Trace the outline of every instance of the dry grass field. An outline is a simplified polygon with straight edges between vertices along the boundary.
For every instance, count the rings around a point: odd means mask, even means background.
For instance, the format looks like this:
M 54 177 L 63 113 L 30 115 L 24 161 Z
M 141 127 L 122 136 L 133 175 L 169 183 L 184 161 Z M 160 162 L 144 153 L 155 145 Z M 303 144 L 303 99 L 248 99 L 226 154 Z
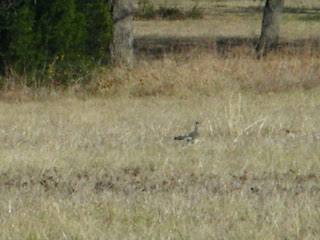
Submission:
M 115 69 L 95 72 L 92 82 L 82 90 L 78 85 L 65 90 L 30 89 L 8 85 L 0 94 L 0 239 L 170 239 L 320 239 L 320 64 L 318 44 L 320 21 L 302 21 L 299 14 L 286 13 L 282 25 L 281 39 L 282 47 L 262 60 L 256 60 L 252 49 L 259 34 L 261 18 L 259 14 L 224 13 L 224 16 L 206 15 L 204 19 L 177 21 L 135 21 L 137 63 L 133 70 Z M 190 131 L 195 121 L 202 122 L 199 143 L 174 142 L 172 136 Z M 242 3 L 245 8 L 247 4 L 262 5 L 258 1 L 228 1 L 230 11 Z M 301 7 L 317 7 L 318 1 L 310 1 Z

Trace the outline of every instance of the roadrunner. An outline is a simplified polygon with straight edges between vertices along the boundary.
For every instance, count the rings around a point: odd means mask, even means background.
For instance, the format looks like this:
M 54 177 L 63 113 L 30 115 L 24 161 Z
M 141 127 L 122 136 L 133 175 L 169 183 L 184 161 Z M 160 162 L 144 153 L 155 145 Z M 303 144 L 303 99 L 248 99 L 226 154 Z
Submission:
M 194 140 L 198 138 L 199 136 L 198 127 L 199 129 L 200 122 L 196 122 L 195 125 L 194 130 L 187 135 L 177 136 L 174 137 L 174 140 L 185 140 L 189 142 Z

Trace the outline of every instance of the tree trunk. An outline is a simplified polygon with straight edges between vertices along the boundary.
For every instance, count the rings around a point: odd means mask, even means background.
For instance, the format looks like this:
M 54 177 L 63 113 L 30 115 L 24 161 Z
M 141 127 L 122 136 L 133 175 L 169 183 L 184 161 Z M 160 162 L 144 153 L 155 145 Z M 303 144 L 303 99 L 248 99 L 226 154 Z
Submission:
M 112 40 L 110 48 L 111 59 L 112 65 L 122 66 L 130 68 L 132 67 L 134 59 L 133 52 L 133 16 L 134 12 L 132 0 L 111 0 L 111 16 L 113 21 Z
M 265 55 L 278 43 L 280 27 L 280 23 L 282 15 L 284 4 L 284 0 L 266 0 L 266 4 L 265 5 L 263 18 L 262 22 L 262 26 L 260 38 L 258 44 L 256 48 L 257 53 L 259 58 Z

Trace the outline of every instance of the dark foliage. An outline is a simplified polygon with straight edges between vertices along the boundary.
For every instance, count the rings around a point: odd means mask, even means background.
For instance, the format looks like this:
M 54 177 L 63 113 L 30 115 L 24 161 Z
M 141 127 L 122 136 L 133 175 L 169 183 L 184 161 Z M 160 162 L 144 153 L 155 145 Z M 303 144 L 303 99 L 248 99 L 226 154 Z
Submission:
M 97 64 L 106 61 L 107 57 L 106 53 L 111 39 L 111 32 L 112 22 L 109 15 L 109 5 L 107 0 L 97 0 L 93 1 L 87 0 L 2 0 L 0 4 L 0 69 L 2 75 L 6 74 L 8 70 L 13 71 L 19 74 L 26 76 L 27 84 L 35 84 L 35 78 L 37 83 L 42 85 L 51 83 L 64 84 L 69 84 L 71 79 L 75 79 L 77 76 L 84 75 L 86 71 Z

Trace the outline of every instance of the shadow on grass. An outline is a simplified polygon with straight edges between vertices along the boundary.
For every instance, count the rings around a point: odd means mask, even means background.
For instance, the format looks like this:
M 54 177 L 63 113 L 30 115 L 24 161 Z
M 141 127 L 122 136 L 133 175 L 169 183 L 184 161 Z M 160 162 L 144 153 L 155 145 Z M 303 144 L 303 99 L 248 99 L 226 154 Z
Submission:
M 207 11 L 212 13 L 212 15 L 236 14 L 240 14 L 240 15 L 244 14 L 263 13 L 264 7 L 264 5 L 260 6 L 240 7 L 233 7 L 231 8 L 226 5 L 221 4 L 221 5 L 214 6 L 214 8 L 207 9 Z M 285 13 L 292 14 L 319 14 L 320 12 L 320 8 L 308 8 L 296 7 L 298 8 L 290 7 L 285 7 L 283 12 Z
M 215 53 L 222 57 L 231 57 L 235 55 L 253 55 L 255 47 L 259 38 L 226 37 L 211 38 L 205 37 L 172 37 L 160 38 L 156 36 L 148 36 L 148 37 L 135 38 L 135 50 L 137 55 L 142 55 L 157 58 L 161 58 L 165 54 L 190 52 L 195 50 L 203 50 Z M 320 52 L 320 39 L 300 39 L 288 42 L 282 40 L 275 48 L 275 50 L 290 55 L 305 53 L 307 50 L 312 55 L 318 56 Z
M 303 21 L 320 21 L 320 13 L 314 13 L 316 14 L 311 14 L 303 15 L 298 17 L 298 20 Z
M 198 7 L 196 4 L 190 11 L 184 11 L 177 7 L 165 7 L 161 6 L 156 10 L 154 6 L 150 8 L 143 11 L 139 10 L 136 12 L 135 17 L 138 19 L 146 19 L 144 20 L 159 18 L 159 19 L 174 20 L 180 20 L 188 18 L 202 18 L 204 13 L 207 15 L 215 16 L 234 15 L 252 16 L 254 14 L 262 14 L 264 10 L 264 3 L 257 6 L 241 7 L 231 7 L 227 5 L 222 3 L 223 4 L 214 5 L 207 7 Z M 283 11 L 286 14 L 295 14 L 298 20 L 305 21 L 320 21 L 319 17 L 320 13 L 320 8 L 289 7 L 285 7 Z

